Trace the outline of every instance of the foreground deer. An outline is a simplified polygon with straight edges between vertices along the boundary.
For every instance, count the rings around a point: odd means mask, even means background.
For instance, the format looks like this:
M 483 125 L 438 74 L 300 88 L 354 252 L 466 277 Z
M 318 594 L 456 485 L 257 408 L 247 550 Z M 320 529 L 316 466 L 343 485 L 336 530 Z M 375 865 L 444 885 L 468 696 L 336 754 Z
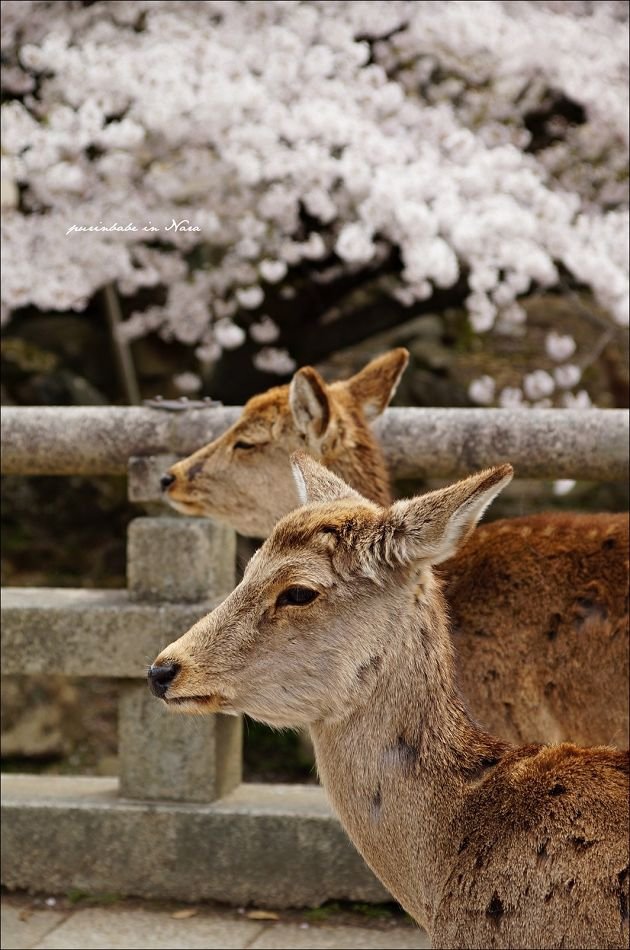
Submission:
M 440 567 L 453 624 L 460 686 L 475 715 L 491 730 L 512 741 L 561 741 L 568 738 L 586 744 L 602 742 L 628 745 L 628 516 L 556 514 L 510 519 L 489 524 L 475 531 L 456 556 Z M 351 379 L 327 386 L 315 370 L 308 366 L 297 372 L 290 386 L 277 387 L 248 401 L 239 420 L 217 440 L 172 467 L 163 480 L 167 500 L 183 513 L 221 518 L 245 535 L 265 537 L 277 521 L 299 503 L 288 457 L 301 446 L 372 501 L 385 506 L 391 502 L 389 479 L 381 450 L 369 424 L 387 407 L 408 360 L 407 350 L 397 349 L 377 359 Z
M 308 725 L 314 742 L 318 769 L 330 799 L 353 842 L 392 894 L 429 932 L 435 948 L 622 948 L 628 942 L 628 754 L 607 747 L 581 749 L 573 745 L 513 747 L 481 730 L 470 717 L 456 690 L 444 598 L 431 566 L 448 559 L 513 473 L 509 464 L 483 472 L 449 487 L 384 509 L 370 502 L 302 453 L 296 457 L 297 480 L 306 506 L 286 516 L 251 560 L 239 587 L 216 609 L 160 654 L 148 674 L 153 691 L 171 708 L 194 712 L 243 712 L 276 727 Z

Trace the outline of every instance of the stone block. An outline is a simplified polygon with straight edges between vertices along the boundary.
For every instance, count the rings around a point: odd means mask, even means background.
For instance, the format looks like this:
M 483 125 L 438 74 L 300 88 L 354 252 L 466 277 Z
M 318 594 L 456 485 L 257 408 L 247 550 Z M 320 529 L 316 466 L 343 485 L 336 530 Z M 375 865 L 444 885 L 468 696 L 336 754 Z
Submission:
M 220 714 L 197 717 L 174 713 L 150 693 L 146 682 L 126 682 L 120 686 L 118 724 L 119 732 L 120 794 L 134 799 L 208 802 L 227 794 L 240 783 L 242 759 L 242 722 L 240 718 Z
M 66 893 L 70 881 L 75 888 L 89 892 L 186 901 L 216 900 L 238 906 L 254 904 L 275 908 L 318 906 L 329 899 L 378 902 L 392 900 L 354 848 L 328 806 L 323 789 L 314 786 L 242 785 L 224 799 L 208 804 L 133 801 L 119 797 L 116 779 L 4 775 L 2 779 L 2 882 L 9 888 L 48 893 Z
M 129 459 L 127 482 L 128 497 L 131 502 L 139 504 L 161 503 L 165 512 L 169 512 L 174 516 L 174 510 L 163 501 L 160 479 L 173 464 L 178 460 L 179 456 L 172 454 L 160 454 L 149 456 L 134 456 Z
M 131 598 L 154 602 L 193 602 L 228 594 L 234 587 L 236 548 L 236 536 L 233 530 L 206 519 L 173 517 L 147 517 L 133 520 L 128 526 L 127 557 L 128 588 Z
M 381 441 L 391 476 L 398 479 L 427 477 L 453 478 L 509 459 L 521 478 L 572 478 L 588 480 L 622 480 L 628 478 L 628 412 L 623 409 L 540 409 L 415 408 L 401 407 L 388 409 L 375 423 L 375 430 Z M 220 436 L 241 414 L 239 407 L 222 407 L 173 413 L 138 407 L 84 406 L 60 407 L 19 407 L 3 407 L 1 419 L 2 439 L 2 473 L 27 475 L 126 474 L 130 457 L 140 455 L 188 455 Z
M 145 678 L 147 667 L 166 645 L 179 637 L 216 606 L 217 600 L 198 603 L 167 603 L 157 604 L 131 602 L 127 590 L 105 590 L 66 588 L 4 588 L 2 592 L 1 631 L 3 675 L 59 674 L 84 677 Z

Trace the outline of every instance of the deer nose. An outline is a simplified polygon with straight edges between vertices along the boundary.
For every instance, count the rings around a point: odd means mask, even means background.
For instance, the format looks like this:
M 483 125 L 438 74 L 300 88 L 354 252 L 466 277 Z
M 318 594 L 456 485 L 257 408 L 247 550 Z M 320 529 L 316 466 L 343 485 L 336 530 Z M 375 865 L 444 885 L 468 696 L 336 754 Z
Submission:
M 166 491 L 171 484 L 176 480 L 174 475 L 168 473 L 163 475 L 160 479 L 160 483 L 162 491 Z
M 149 685 L 152 692 L 159 698 L 164 698 L 169 685 L 170 685 L 181 668 L 177 662 L 162 666 L 151 666 L 148 672 Z

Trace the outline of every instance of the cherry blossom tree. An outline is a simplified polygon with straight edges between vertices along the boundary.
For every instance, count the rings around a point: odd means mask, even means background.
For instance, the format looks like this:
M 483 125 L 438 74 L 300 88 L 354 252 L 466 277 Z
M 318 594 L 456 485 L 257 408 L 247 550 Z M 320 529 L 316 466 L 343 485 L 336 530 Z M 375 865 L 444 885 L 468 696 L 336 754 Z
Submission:
M 305 0 L 123 0 L 119 2 L 3 2 L 4 99 L 2 109 L 3 321 L 28 304 L 44 310 L 83 310 L 100 288 L 114 287 L 128 315 L 119 332 L 126 341 L 152 332 L 193 346 L 201 364 L 213 364 L 224 350 L 246 347 L 260 372 L 290 374 L 300 356 L 299 334 L 322 334 L 350 313 L 357 336 L 379 325 L 375 313 L 386 298 L 400 321 L 449 301 L 465 304 L 474 333 L 522 333 L 526 315 L 521 299 L 536 289 L 587 287 L 611 331 L 628 325 L 628 162 L 627 5 L 621 2 L 487 2 L 483 0 Z M 580 358 L 573 337 L 550 331 L 545 348 L 556 369 L 527 373 L 520 386 L 498 388 L 489 375 L 470 386 L 470 398 L 483 405 L 586 405 Z M 154 303 L 138 306 L 139 291 L 154 289 Z

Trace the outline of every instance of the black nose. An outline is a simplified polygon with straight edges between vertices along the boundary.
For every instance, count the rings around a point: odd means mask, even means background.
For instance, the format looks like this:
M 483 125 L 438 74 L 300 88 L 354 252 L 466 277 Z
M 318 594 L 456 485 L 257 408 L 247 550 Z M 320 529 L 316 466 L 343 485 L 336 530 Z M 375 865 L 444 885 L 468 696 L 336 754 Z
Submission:
M 162 666 L 151 666 L 148 672 L 149 687 L 158 698 L 164 698 L 168 687 L 179 671 L 180 667 L 176 662 L 171 664 Z
M 161 477 L 160 482 L 161 487 L 164 492 L 175 480 L 175 476 L 170 474 L 166 474 Z

